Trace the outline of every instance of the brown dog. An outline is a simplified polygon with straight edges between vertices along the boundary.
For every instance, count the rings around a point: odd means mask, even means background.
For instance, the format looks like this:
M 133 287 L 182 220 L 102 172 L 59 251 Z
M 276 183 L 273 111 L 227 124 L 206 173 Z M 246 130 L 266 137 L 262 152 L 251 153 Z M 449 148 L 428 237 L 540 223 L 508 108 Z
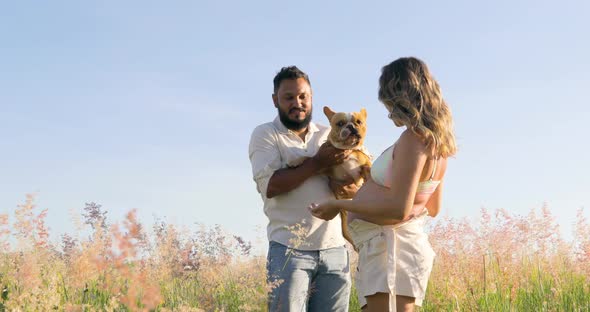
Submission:
M 329 168 L 326 173 L 331 179 L 341 183 L 349 182 L 352 179 L 359 188 L 363 184 L 367 173 L 371 165 L 371 158 L 367 153 L 363 144 L 366 132 L 366 123 L 367 113 L 363 107 L 360 112 L 346 113 L 332 111 L 329 107 L 325 106 L 323 110 L 329 121 L 331 126 L 331 130 L 328 136 L 328 140 L 335 148 L 353 150 L 347 159 L 341 164 Z M 342 228 L 344 237 L 354 246 L 347 227 L 347 215 L 345 211 L 341 211 Z M 335 194 L 336 198 L 343 199 L 342 194 Z

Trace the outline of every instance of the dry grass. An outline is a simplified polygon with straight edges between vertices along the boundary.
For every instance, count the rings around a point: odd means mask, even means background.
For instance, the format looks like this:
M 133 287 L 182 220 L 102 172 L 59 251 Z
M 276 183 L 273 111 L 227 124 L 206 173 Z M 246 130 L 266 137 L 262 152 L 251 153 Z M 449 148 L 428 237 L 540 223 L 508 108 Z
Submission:
M 7 214 L 0 214 L 0 286 L 0 311 L 264 311 L 268 287 L 265 277 L 265 256 L 252 254 L 252 245 L 241 238 L 224 232 L 219 226 L 209 228 L 202 226 L 192 232 L 158 220 L 148 232 L 137 220 L 135 211 L 131 211 L 120 223 L 109 224 L 99 204 L 89 203 L 84 210 L 83 217 L 87 235 L 76 233 L 63 235 L 59 246 L 51 243 L 45 221 L 47 210 L 37 211 L 33 195 L 28 195 L 24 204 L 18 206 L 11 219 Z M 532 211 L 528 216 L 516 216 L 501 209 L 492 214 L 482 209 L 479 225 L 466 220 L 440 219 L 430 225 L 430 238 L 437 255 L 423 311 L 522 311 L 526 310 L 563 311 L 590 311 L 590 228 L 580 209 L 572 243 L 564 241 L 559 234 L 558 227 L 547 206 L 538 212 Z M 351 311 L 359 311 L 354 296 L 351 300 Z

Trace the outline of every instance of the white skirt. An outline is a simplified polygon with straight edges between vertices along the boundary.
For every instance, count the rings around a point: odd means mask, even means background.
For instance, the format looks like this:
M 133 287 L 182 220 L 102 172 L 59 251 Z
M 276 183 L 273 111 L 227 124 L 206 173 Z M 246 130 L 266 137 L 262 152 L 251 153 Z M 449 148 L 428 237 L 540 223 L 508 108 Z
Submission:
M 419 216 L 408 221 L 394 225 L 381 226 L 359 219 L 353 220 L 349 225 L 349 230 L 353 241 L 359 252 L 358 264 L 355 282 L 361 307 L 367 304 L 365 297 L 379 293 L 390 293 L 390 311 L 395 311 L 395 295 L 401 295 L 415 298 L 415 304 L 421 306 L 425 294 L 435 255 L 424 229 L 424 223 L 428 213 L 424 213 Z

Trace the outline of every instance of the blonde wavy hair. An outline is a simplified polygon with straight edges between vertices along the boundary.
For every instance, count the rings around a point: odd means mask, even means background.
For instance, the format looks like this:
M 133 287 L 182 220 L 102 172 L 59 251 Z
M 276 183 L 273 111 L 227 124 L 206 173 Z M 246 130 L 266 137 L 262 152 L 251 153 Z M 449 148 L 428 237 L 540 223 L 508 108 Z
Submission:
M 433 150 L 433 157 L 448 157 L 454 155 L 457 149 L 454 133 L 452 116 L 449 108 L 442 96 L 441 90 L 437 82 L 431 75 L 425 63 L 414 57 L 404 57 L 396 60 L 382 68 L 382 73 L 379 80 L 379 87 L 378 98 L 390 112 L 390 118 L 399 125 L 405 125 L 410 130 L 423 139 L 428 149 Z

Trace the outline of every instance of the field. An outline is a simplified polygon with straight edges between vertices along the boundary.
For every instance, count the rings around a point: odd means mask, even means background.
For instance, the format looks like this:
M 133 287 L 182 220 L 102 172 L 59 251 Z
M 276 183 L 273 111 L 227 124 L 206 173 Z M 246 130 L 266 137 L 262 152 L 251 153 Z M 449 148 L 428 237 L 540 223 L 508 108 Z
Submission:
M 256 254 L 251 243 L 226 232 L 219 226 L 185 230 L 158 220 L 148 227 L 138 222 L 135 211 L 129 212 L 124 220 L 111 223 L 102 207 L 94 203 L 86 204 L 80 217 L 72 220 L 78 229 L 77 233 L 65 234 L 54 241 L 44 223 L 48 211 L 36 208 L 33 195 L 29 195 L 12 215 L 0 214 L 0 311 L 265 311 L 266 292 L 273 286 L 265 283 L 265 255 Z M 478 222 L 439 218 L 429 224 L 430 239 L 437 256 L 422 311 L 590 311 L 590 225 L 580 209 L 571 242 L 563 240 L 559 233 L 559 227 L 547 206 L 522 217 L 503 210 L 489 212 L 482 208 Z M 351 297 L 351 311 L 360 311 L 354 296 Z

